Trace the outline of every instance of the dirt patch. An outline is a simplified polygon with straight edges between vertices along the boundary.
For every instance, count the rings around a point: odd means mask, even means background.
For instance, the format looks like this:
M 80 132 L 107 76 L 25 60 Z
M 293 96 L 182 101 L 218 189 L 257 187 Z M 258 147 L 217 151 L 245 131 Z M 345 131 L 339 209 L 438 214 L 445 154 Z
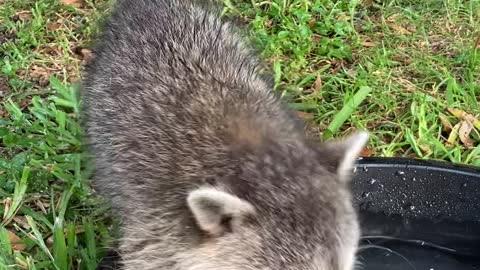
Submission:
M 4 97 L 7 96 L 8 93 L 12 91 L 11 90 L 10 86 L 6 77 L 2 76 L 1 78 L 0 76 L 0 102 L 3 101 Z
M 14 40 L 16 37 L 16 35 L 15 34 L 10 32 L 4 33 L 5 32 L 0 32 L 0 45 L 1 45 L 10 40 Z

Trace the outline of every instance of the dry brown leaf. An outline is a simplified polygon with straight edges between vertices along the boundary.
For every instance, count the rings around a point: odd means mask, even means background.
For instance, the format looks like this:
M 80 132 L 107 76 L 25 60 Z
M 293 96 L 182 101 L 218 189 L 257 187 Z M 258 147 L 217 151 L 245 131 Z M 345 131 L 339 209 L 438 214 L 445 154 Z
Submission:
M 452 129 L 450 133 L 448 138 L 447 139 L 447 145 L 451 146 L 455 145 L 456 142 L 458 138 L 459 128 L 460 130 L 461 123 L 457 123 Z
M 44 206 L 40 200 L 34 200 L 35 205 L 46 215 L 48 214 L 48 213 Z
M 422 144 L 418 144 L 419 148 L 421 149 L 424 154 L 428 154 L 431 153 L 431 149 L 430 146 Z
M 375 47 L 375 43 L 374 42 L 364 41 L 362 43 L 363 48 L 364 47 Z
M 14 222 L 19 225 L 24 229 L 26 230 L 30 230 L 30 226 L 29 226 L 28 222 L 24 216 L 16 216 L 14 217 L 13 218 Z
M 86 64 L 94 57 L 93 52 L 89 49 L 81 47 L 78 47 L 74 49 L 74 51 L 79 57 L 82 61 L 82 64 Z
M 27 245 L 19 242 L 21 242 L 21 238 L 19 237 L 13 232 L 7 229 L 7 231 L 10 242 L 12 245 L 13 250 L 17 251 L 21 251 L 25 250 L 26 246 Z
M 17 16 L 19 20 L 24 21 L 25 21 L 29 20 L 32 16 L 31 12 L 28 10 L 23 10 L 18 12 L 14 15 Z
M 21 268 L 27 270 L 25 269 L 29 269 L 28 263 L 24 261 L 20 258 L 16 256 L 15 259 L 15 260 L 17 263 Z
M 367 147 L 366 147 L 360 152 L 359 156 L 362 157 L 369 157 L 373 155 L 375 153 L 372 150 Z
M 408 58 L 406 57 L 408 56 L 402 55 L 393 55 L 391 56 L 392 60 L 400 62 L 404 64 L 404 65 L 408 65 L 412 64 L 412 60 Z
M 50 73 L 48 69 L 44 67 L 39 67 L 41 66 L 34 65 L 31 69 L 29 74 L 31 79 L 35 82 L 36 82 L 41 86 L 47 86 L 49 82 Z
M 316 22 L 317 21 L 315 17 L 312 17 L 308 24 L 308 25 L 310 29 L 313 28 Z
M 34 50 L 37 52 L 45 54 L 54 55 L 58 55 L 56 56 L 62 55 L 61 48 L 45 45 L 40 45 Z
M 389 16 L 386 20 L 388 23 L 395 23 L 395 22 L 397 19 L 401 14 L 399 13 L 393 13 L 393 14 Z
M 9 113 L 5 110 L 0 109 L 0 120 L 1 118 L 6 119 L 10 117 Z
M 47 29 L 51 31 L 56 30 L 59 28 L 60 28 L 60 24 L 56 22 L 52 22 L 47 24 Z
M 479 120 L 474 116 L 463 111 L 459 109 L 453 108 L 448 108 L 447 110 L 456 117 L 462 120 L 465 120 L 471 123 L 476 128 L 479 130 L 480 130 L 480 120 Z
M 12 203 L 12 199 L 9 197 L 8 197 L 4 199 L 2 203 L 4 204 L 4 209 L 3 213 L 4 211 L 3 219 L 5 219 L 7 215 L 7 213 L 8 213 Z
M 271 18 L 269 21 L 268 19 L 265 23 L 266 28 L 267 27 L 271 27 L 273 23 L 273 21 Z
M 356 32 L 361 32 L 364 24 L 363 25 L 363 21 L 359 21 L 361 20 L 357 21 L 354 25 L 354 28 Z
M 80 5 L 82 1 L 80 0 L 60 0 L 61 3 L 65 5 L 69 5 L 78 6 Z
M 315 81 L 313 86 L 313 90 L 312 94 L 313 96 L 317 96 L 319 93 L 322 87 L 322 81 L 321 76 L 322 75 L 318 74 Z
M 473 125 L 468 121 L 462 121 L 459 130 L 459 137 L 461 142 L 468 148 L 473 147 L 473 142 L 471 138 L 470 139 L 470 134 L 473 128 Z
M 363 2 L 362 0 L 362 4 L 361 2 L 362 6 L 369 8 L 367 7 L 372 7 L 374 5 L 374 1 L 372 0 L 364 0 Z
M 394 24 L 391 24 L 389 25 L 392 30 L 396 33 L 402 35 L 410 35 L 411 33 L 411 32 L 402 26 Z
M 445 115 L 441 114 L 439 116 L 442 126 L 442 130 L 445 132 L 450 132 L 452 130 L 453 126 L 449 120 Z
M 302 119 L 305 120 L 309 121 L 314 119 L 314 114 L 301 111 L 296 111 L 297 116 Z
M 411 153 L 406 155 L 406 158 L 414 159 L 418 159 L 420 157 L 414 152 Z

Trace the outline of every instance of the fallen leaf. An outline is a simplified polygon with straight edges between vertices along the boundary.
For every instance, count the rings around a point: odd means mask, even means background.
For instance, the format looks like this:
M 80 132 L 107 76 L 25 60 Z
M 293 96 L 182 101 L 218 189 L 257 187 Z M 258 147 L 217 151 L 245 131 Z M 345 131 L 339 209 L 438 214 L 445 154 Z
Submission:
M 358 72 L 354 69 L 349 69 L 345 71 L 348 75 L 354 78 L 356 78 L 358 76 Z
M 46 45 L 39 45 L 35 50 L 36 52 L 46 54 L 59 56 L 62 55 L 61 49 L 60 48 Z
M 4 199 L 2 203 L 4 204 L 3 215 L 3 219 L 5 220 L 7 216 L 7 212 L 8 213 L 12 203 L 12 199 L 9 197 L 8 197 Z
M 462 121 L 459 130 L 459 137 L 461 142 L 468 148 L 473 147 L 473 142 L 471 138 L 470 139 L 470 134 L 473 128 L 473 125 L 468 121 Z
M 31 105 L 31 98 L 26 97 L 28 98 L 23 99 L 20 104 L 20 107 L 22 110 L 30 105 Z
M 419 148 L 421 149 L 423 153 L 427 155 L 427 154 L 431 153 L 431 149 L 430 146 L 423 144 L 418 144 Z
M 389 25 L 392 30 L 396 33 L 402 35 L 410 35 L 411 33 L 411 32 L 402 26 L 394 24 L 391 24 Z
M 273 21 L 271 18 L 269 21 L 268 19 L 265 23 L 266 28 L 267 27 L 271 27 L 273 23 Z
M 69 5 L 78 6 L 80 5 L 82 1 L 80 0 L 60 0 L 60 2 L 64 5 Z
M 23 269 L 29 269 L 28 263 L 24 261 L 20 258 L 16 256 L 15 259 L 15 260 L 19 266 Z
M 362 43 L 363 48 L 364 47 L 375 47 L 375 43 L 374 42 L 364 41 Z
M 442 130 L 445 132 L 450 132 L 452 130 L 453 126 L 449 120 L 445 115 L 441 114 L 439 116 L 442 126 Z
M 414 152 L 411 153 L 406 156 L 406 158 L 415 159 L 419 158 L 419 156 Z
M 44 67 L 39 67 L 41 66 L 34 65 L 31 69 L 29 74 L 31 79 L 35 82 L 36 82 L 41 86 L 47 86 L 49 82 L 50 73 L 48 69 Z
M 82 59 L 82 64 L 87 64 L 94 56 L 93 52 L 89 49 L 81 47 L 78 47 L 74 49 L 74 51 L 79 57 L 81 61 Z
M 20 225 L 23 229 L 28 230 L 30 230 L 30 227 L 25 217 L 23 216 L 15 216 L 13 219 L 16 224 Z
M 389 16 L 386 20 L 388 23 L 395 23 L 395 22 L 397 19 L 401 14 L 397 13 L 393 13 L 393 14 Z
M 312 17 L 308 24 L 308 25 L 310 29 L 313 28 L 316 22 L 316 18 L 314 17 Z
M 37 207 L 46 215 L 48 214 L 46 213 L 48 213 L 44 204 L 39 200 L 36 200 L 34 201 Z
M 47 29 L 51 31 L 56 30 L 60 27 L 60 24 L 56 22 L 52 22 L 47 24 Z
M 304 120 L 308 120 L 309 121 L 314 119 L 314 114 L 301 111 L 296 111 L 297 116 L 302 119 Z
M 459 109 L 453 108 L 448 108 L 447 110 L 456 117 L 462 120 L 465 120 L 471 123 L 476 129 L 480 130 L 480 120 L 479 120 L 474 116 L 463 111 Z
M 13 232 L 7 229 L 7 231 L 10 242 L 12 245 L 13 250 L 18 251 L 22 251 L 26 248 L 26 244 L 20 243 L 21 242 L 21 238 L 19 237 Z
M 374 1 L 372 0 L 364 0 L 363 2 L 362 0 L 362 4 L 361 2 L 362 6 L 369 8 L 367 7 L 372 7 L 374 5 Z
M 359 156 L 362 157 L 369 157 L 373 155 L 375 153 L 372 150 L 367 147 L 366 147 L 360 152 Z
M 354 25 L 354 28 L 356 32 L 361 32 L 364 24 L 363 25 L 363 21 L 359 21 L 361 20 L 357 21 Z
M 28 10 L 23 10 L 18 12 L 14 15 L 19 18 L 18 19 L 22 21 L 26 21 L 30 19 L 32 16 L 31 12 Z
M 393 55 L 391 56 L 392 60 L 400 62 L 406 65 L 408 65 L 412 64 L 412 60 L 406 57 L 409 57 L 405 55 Z
M 461 124 L 462 123 L 457 123 L 452 129 L 447 139 L 447 145 L 451 146 L 455 145 L 456 142 L 458 138 L 458 134 Z
M 318 74 L 315 81 L 313 86 L 313 90 L 312 94 L 313 96 L 317 96 L 319 93 L 322 87 L 322 81 L 321 76 L 322 75 Z
M 10 117 L 9 113 L 5 110 L 0 109 L 0 120 L 1 118 L 6 119 L 8 119 Z M 1 145 L 1 140 L 0 143 Z

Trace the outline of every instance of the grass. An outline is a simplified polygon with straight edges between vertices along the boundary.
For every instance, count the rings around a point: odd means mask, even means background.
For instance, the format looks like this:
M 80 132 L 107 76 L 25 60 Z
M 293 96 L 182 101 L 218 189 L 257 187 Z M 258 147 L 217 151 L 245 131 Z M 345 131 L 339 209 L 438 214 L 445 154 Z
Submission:
M 407 0 L 364 1 L 330 0 L 295 0 L 245 1 L 226 0 L 225 16 L 235 16 L 250 27 L 250 36 L 274 72 L 276 88 L 309 124 L 308 132 L 322 139 L 343 136 L 357 129 L 369 129 L 373 135 L 365 155 L 428 158 L 480 166 L 480 31 L 480 1 L 442 0 L 411 1 Z M 111 243 L 113 222 L 106 213 L 107 209 L 92 193 L 88 181 L 90 175 L 81 141 L 82 132 L 79 123 L 78 81 L 82 62 L 88 55 L 82 48 L 89 45 L 96 30 L 96 24 L 108 11 L 112 1 L 68 1 L 74 4 L 62 4 L 57 0 L 5 0 L 0 5 L 0 197 L 1 224 L 0 229 L 0 269 L 93 269 Z

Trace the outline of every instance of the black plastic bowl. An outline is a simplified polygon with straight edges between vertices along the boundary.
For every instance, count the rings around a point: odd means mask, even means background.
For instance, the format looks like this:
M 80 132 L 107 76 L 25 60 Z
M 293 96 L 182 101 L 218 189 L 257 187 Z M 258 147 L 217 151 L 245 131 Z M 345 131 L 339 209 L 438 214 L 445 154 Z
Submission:
M 458 270 L 480 269 L 480 169 L 471 167 L 455 165 L 450 163 L 405 159 L 370 158 L 359 160 L 354 175 L 353 187 L 355 203 L 359 211 L 363 235 L 359 256 L 364 270 L 407 270 L 411 269 Z
M 359 256 L 364 270 L 462 270 L 480 269 L 480 169 L 471 167 L 455 165 L 450 163 L 405 159 L 381 158 L 367 158 L 358 160 L 353 181 L 354 200 L 359 212 L 363 234 Z M 113 252 L 105 258 L 97 269 L 121 269 L 117 255 Z

